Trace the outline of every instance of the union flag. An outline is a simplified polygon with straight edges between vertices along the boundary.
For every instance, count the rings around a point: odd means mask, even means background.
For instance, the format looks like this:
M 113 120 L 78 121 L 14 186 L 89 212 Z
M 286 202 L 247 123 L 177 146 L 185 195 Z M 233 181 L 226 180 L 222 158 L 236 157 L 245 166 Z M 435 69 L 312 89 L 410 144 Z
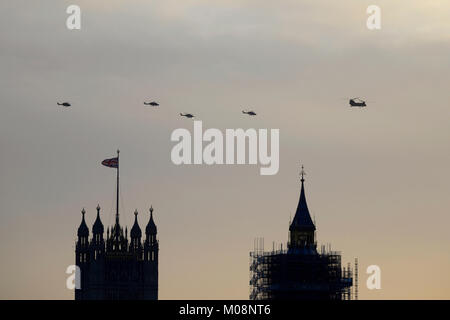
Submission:
M 101 162 L 102 165 L 113 168 L 118 168 L 119 161 L 117 156 L 114 158 L 106 159 Z

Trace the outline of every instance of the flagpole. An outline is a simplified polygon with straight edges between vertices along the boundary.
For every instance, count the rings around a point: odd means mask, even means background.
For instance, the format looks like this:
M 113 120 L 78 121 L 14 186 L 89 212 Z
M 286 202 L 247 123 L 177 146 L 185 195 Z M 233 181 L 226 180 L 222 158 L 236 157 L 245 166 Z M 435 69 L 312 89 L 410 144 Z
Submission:
M 120 151 L 118 149 L 117 151 L 117 179 L 116 204 L 116 225 L 119 225 L 119 155 Z

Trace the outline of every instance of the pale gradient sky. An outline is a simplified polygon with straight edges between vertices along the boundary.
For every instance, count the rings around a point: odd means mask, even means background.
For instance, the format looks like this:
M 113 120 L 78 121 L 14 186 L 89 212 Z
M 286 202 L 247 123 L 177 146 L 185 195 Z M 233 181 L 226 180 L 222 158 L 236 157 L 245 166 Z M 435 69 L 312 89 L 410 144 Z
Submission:
M 35 1 L 13 0 L 0 2 L 0 214 L 0 299 L 72 299 L 74 293 L 65 288 L 67 266 L 74 263 L 74 240 L 84 206 L 91 229 L 97 203 L 102 207 L 102 220 L 106 227 L 113 222 L 115 171 L 101 166 L 99 162 L 121 148 L 122 221 L 131 226 L 134 208 L 138 208 L 141 228 L 147 223 L 150 204 L 154 206 L 160 241 L 160 299 L 248 299 L 249 255 L 255 237 L 264 237 L 267 247 L 287 240 L 289 216 L 295 212 L 299 191 L 299 164 L 304 163 L 307 173 L 306 189 L 309 208 L 316 217 L 319 243 L 331 243 L 333 248 L 342 251 L 344 262 L 360 259 L 360 299 L 450 299 L 450 196 L 450 87 L 450 2 L 442 0 L 326 1 L 197 1 L 77 0 L 82 10 L 82 31 L 70 31 L 65 28 L 66 9 L 73 1 Z M 280 172 L 274 176 L 260 176 L 258 166 L 174 166 L 170 160 L 170 133 L 181 126 L 192 130 L 192 121 L 178 117 L 179 112 L 193 112 L 202 120 L 204 128 L 280 128 Z M 365 268 L 374 263 L 382 269 L 382 290 L 365 290 Z M 378 3 L 382 9 L 382 30 L 370 31 L 365 27 L 366 7 Z M 362 96 L 372 102 L 366 110 L 350 109 L 341 97 Z M 148 98 L 162 103 L 159 109 L 145 109 L 141 103 Z M 256 118 L 243 117 L 241 110 L 248 107 L 259 113 Z M 56 101 L 69 100 L 74 106 L 66 110 L 56 106 Z

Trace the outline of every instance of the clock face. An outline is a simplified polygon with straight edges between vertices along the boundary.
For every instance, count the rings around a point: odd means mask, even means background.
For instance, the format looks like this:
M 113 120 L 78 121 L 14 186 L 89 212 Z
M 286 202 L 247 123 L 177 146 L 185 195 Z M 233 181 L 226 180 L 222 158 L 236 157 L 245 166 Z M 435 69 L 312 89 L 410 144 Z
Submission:
M 341 275 L 342 292 L 326 292 L 327 299 L 361 298 L 366 299 L 448 299 L 450 295 L 449 267 L 450 157 L 450 89 L 450 2 L 414 0 L 333 1 L 213 0 L 120 0 L 34 1 L 0 1 L 0 219 L 0 255 L 0 299 L 89 299 L 95 296 L 81 288 L 101 288 L 95 298 L 159 297 L 163 299 L 276 299 L 267 287 L 258 287 L 257 282 L 270 283 L 274 279 L 259 278 L 259 261 L 268 256 L 306 253 L 340 261 L 333 273 Z M 131 281 L 151 279 L 154 291 L 132 296 Z M 359 291 L 354 289 L 359 269 Z M 434 270 L 422 280 L 423 270 Z M 123 287 L 110 285 L 123 280 Z M 251 250 L 250 269 L 247 251 Z

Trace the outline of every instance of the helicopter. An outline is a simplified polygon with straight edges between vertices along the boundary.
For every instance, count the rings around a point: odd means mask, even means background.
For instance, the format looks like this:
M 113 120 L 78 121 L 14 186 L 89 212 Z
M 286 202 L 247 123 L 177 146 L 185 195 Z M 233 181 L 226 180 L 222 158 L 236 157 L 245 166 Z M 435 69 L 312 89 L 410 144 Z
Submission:
M 367 105 L 366 106 L 366 101 L 363 100 L 359 98 L 351 98 L 349 101 L 350 107 L 366 107 Z
M 183 116 L 187 118 L 192 118 L 195 116 L 192 114 L 188 113 L 182 114 L 184 113 L 180 113 L 180 116 Z
M 253 111 L 247 111 L 243 110 L 242 113 L 245 114 L 252 116 L 256 116 L 256 113 Z
M 58 107 L 59 106 L 69 107 L 72 105 L 70 103 L 66 102 L 61 103 L 57 102 Z
M 144 105 L 149 105 L 155 107 L 155 106 L 159 106 L 159 104 L 157 102 L 153 101 L 148 103 L 146 102 L 144 102 Z

